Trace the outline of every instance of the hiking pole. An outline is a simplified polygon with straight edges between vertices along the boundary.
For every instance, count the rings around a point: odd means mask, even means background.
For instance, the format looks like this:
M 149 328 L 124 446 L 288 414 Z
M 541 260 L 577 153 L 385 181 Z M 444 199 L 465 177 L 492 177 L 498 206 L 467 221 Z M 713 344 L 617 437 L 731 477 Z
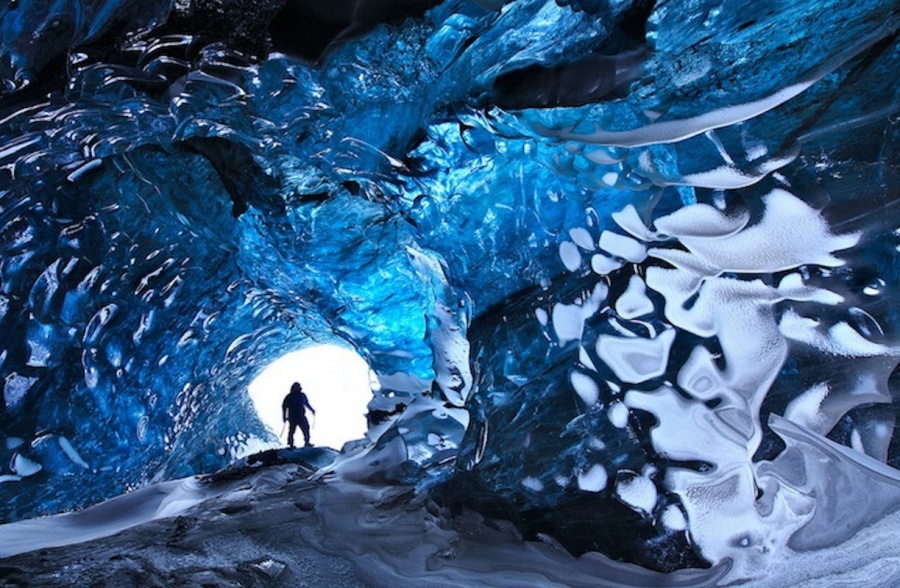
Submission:
M 285 422 L 284 420 L 282 429 L 279 435 L 279 441 L 281 438 L 284 434 L 286 426 L 286 420 Z

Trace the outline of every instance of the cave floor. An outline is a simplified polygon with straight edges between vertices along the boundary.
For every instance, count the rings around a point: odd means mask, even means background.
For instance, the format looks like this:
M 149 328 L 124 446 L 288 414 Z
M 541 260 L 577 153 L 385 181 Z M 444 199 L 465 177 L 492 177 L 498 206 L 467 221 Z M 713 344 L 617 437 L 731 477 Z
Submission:
M 597 578 L 626 575 L 651 580 L 663 577 L 595 554 L 577 559 L 549 543 L 523 541 L 511 524 L 488 524 L 475 513 L 451 519 L 423 493 L 415 493 L 411 487 L 354 482 L 319 471 L 305 460 L 268 460 L 253 467 L 245 465 L 204 477 L 165 483 L 76 513 L 29 521 L 28 534 L 14 532 L 20 524 L 0 526 L 0 546 L 11 552 L 29 550 L 0 560 L 0 586 L 152 587 L 157 586 L 213 587 L 300 586 L 310 587 L 405 586 L 512 586 L 521 587 L 622 585 Z M 95 538 L 98 526 L 115 531 L 118 518 L 132 524 L 138 510 L 179 514 L 152 519 L 105 537 Z
M 415 493 L 411 487 L 357 482 L 320 470 L 304 461 L 279 459 L 250 466 L 244 465 L 194 480 L 195 488 L 189 497 L 172 491 L 173 483 L 133 493 L 136 497 L 114 509 L 106 503 L 75 513 L 96 527 L 98 520 L 114 526 L 112 518 L 126 516 L 164 494 L 170 500 L 169 511 L 181 513 L 150 520 L 106 537 L 77 542 L 70 536 L 61 547 L 40 547 L 0 560 L 0 587 L 49 586 L 108 587 L 333 587 L 391 586 L 396 587 L 491 586 L 527 587 L 632 586 L 711 586 L 723 581 L 728 569 L 684 571 L 666 576 L 590 553 L 576 559 L 549 540 L 542 542 L 523 541 L 511 524 L 486 520 L 473 512 L 450 517 L 423 492 Z M 51 544 L 55 529 L 80 526 L 58 516 L 38 520 Z M 0 546 L 17 541 L 12 525 L 0 526 Z M 793 579 L 797 585 L 819 585 L 809 575 Z M 752 585 L 780 585 L 769 579 Z

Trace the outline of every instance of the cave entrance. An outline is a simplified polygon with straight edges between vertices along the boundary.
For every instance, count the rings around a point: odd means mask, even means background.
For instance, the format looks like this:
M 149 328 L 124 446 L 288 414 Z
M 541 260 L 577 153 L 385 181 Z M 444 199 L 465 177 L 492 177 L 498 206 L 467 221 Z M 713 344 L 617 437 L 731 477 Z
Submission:
M 356 352 L 349 348 L 335 345 L 317 345 L 286 354 L 268 365 L 248 386 L 248 392 L 261 421 L 277 436 L 283 428 L 281 405 L 293 382 L 300 382 L 316 412 L 315 416 L 308 414 L 311 426 L 311 442 L 317 446 L 325 446 L 340 450 L 345 442 L 363 438 L 367 429 L 367 405 L 373 396 L 369 365 Z M 295 432 L 295 443 L 302 447 L 303 439 L 301 431 Z M 287 431 L 280 438 L 281 445 L 286 445 Z

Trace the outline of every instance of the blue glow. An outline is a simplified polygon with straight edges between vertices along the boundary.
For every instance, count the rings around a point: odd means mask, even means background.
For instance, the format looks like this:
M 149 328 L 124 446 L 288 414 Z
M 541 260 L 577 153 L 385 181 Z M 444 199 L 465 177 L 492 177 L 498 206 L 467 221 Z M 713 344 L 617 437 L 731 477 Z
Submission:
M 18 1 L 0 9 L 0 383 L 0 521 L 78 508 L 157 480 L 218 469 L 272 435 L 258 420 L 245 389 L 266 365 L 285 353 L 325 342 L 353 346 L 380 381 L 368 408 L 380 416 L 354 451 L 376 455 L 390 477 L 452 494 L 490 513 L 518 510 L 525 534 L 549 533 L 574 553 L 595 550 L 660 571 L 733 561 L 732 579 L 753 577 L 755 560 L 736 545 L 804 550 L 845 540 L 819 503 L 847 508 L 858 490 L 830 493 L 814 479 L 816 456 L 828 455 L 839 469 L 882 480 L 896 492 L 900 454 L 894 435 L 900 338 L 897 194 L 898 19 L 894 2 L 774 2 L 759 6 L 736 1 L 448 1 L 406 19 L 369 23 L 328 46 L 317 62 L 278 46 L 254 54 L 264 41 L 200 25 L 202 3 L 60 2 Z M 874 504 L 854 529 L 894 507 L 891 501 Z M 261 31 L 277 16 L 260 8 Z M 727 532 L 715 526 L 717 514 L 731 517 Z

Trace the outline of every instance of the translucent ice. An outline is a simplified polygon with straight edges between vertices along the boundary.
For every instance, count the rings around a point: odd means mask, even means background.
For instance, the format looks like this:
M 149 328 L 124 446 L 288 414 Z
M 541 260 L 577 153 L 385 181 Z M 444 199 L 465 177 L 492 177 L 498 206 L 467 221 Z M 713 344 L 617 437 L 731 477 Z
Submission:
M 286 28 L 325 32 L 319 13 L 293 21 L 272 4 L 181 2 L 46 3 L 24 0 L 0 8 L 0 428 L 0 520 L 13 520 L 80 507 L 151 483 L 217 469 L 269 438 L 245 392 L 253 377 L 284 352 L 336 341 L 356 349 L 374 371 L 369 430 L 330 470 L 355 481 L 404 483 L 489 517 L 512 519 L 523 536 L 664 571 L 721 565 L 726 582 L 766 581 L 766 569 L 848 540 L 898 505 L 896 407 L 900 337 L 900 229 L 896 220 L 898 18 L 894 1 L 775 2 L 765 12 L 735 0 L 439 2 L 389 15 L 368 14 L 309 46 L 284 38 Z M 856 478 L 878 486 L 878 497 L 860 496 Z
M 627 338 L 602 335 L 597 340 L 597 353 L 600 357 L 614 372 L 618 378 L 625 382 L 638 383 L 663 374 L 667 368 L 669 350 L 674 340 L 675 330 L 667 330 L 653 338 Z

